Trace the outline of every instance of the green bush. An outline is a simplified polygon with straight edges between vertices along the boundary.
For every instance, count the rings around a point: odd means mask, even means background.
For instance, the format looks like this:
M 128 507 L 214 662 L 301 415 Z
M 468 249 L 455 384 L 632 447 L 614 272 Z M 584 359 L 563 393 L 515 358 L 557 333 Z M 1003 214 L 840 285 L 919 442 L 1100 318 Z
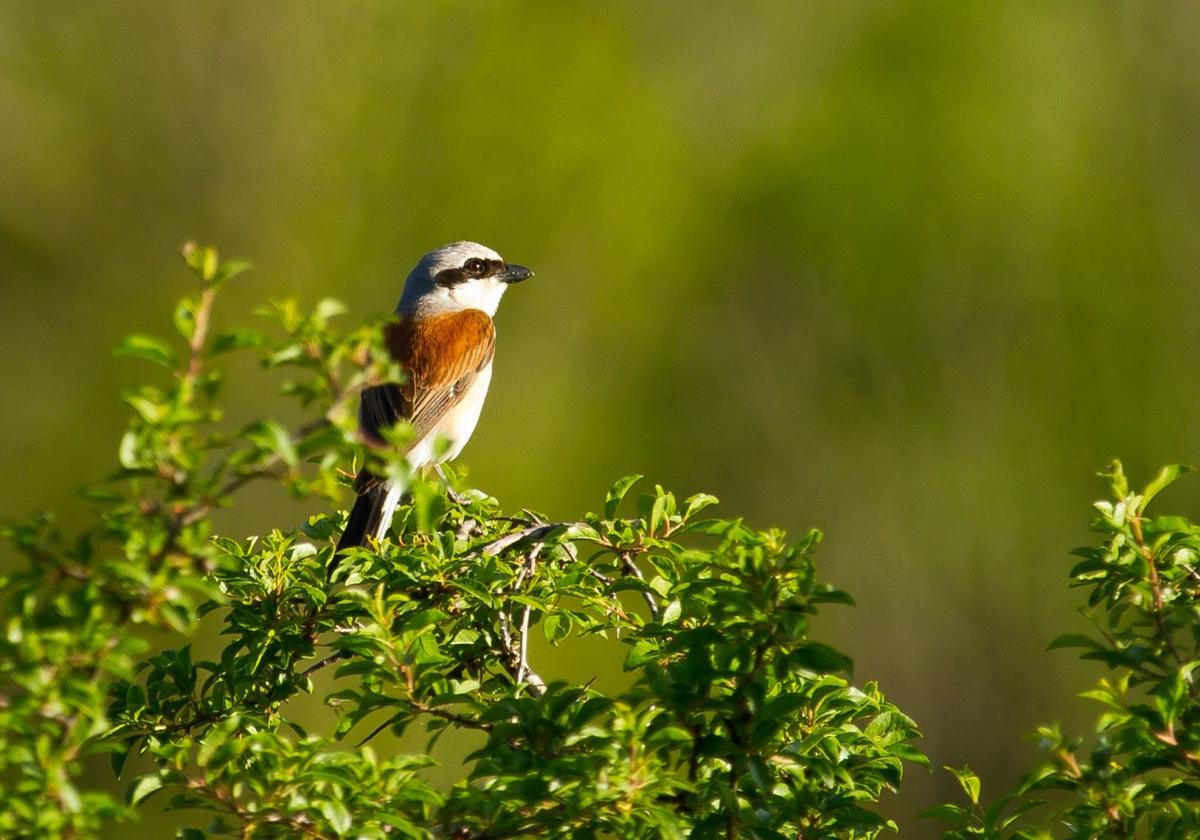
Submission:
M 1194 675 L 1200 656 L 1200 528 L 1179 516 L 1149 516 L 1146 510 L 1156 496 L 1188 469 L 1182 466 L 1166 467 L 1140 494 L 1132 491 L 1119 462 L 1107 474 L 1113 500 L 1097 502 L 1093 529 L 1102 536 L 1102 545 L 1074 550 L 1079 559 L 1070 572 L 1071 584 L 1089 591 L 1082 612 L 1095 628 L 1092 634 L 1069 633 L 1052 640 L 1050 648 L 1083 648 L 1082 658 L 1103 663 L 1110 672 L 1081 695 L 1102 704 L 1091 742 L 1064 736 L 1057 725 L 1041 726 L 1032 736 L 1048 757 L 1025 776 L 1015 791 L 982 808 L 979 781 L 969 770 L 956 771 L 970 804 L 945 804 L 926 811 L 952 823 L 946 837 L 1029 838 L 1194 838 L 1200 836 L 1200 693 Z M 1052 808 L 1038 794 L 1055 790 Z
M 816 531 L 790 543 L 783 533 L 706 515 L 716 499 L 702 494 L 681 501 L 661 487 L 635 494 L 640 476 L 624 477 L 609 490 L 600 513 L 556 523 L 525 509 L 508 514 L 486 493 L 429 482 L 390 451 L 364 451 L 355 437 L 354 405 L 362 388 L 401 376 L 378 346 L 379 323 L 342 333 L 331 326 L 342 305 L 326 299 L 309 310 L 282 300 L 261 310 L 271 329 L 215 331 L 211 309 L 220 290 L 246 267 L 190 245 L 184 254 L 200 285 L 173 313 L 183 343 L 132 335 L 117 351 L 164 367 L 160 382 L 124 394 L 133 413 L 118 450 L 119 470 L 83 493 L 95 512 L 90 527 L 68 536 L 47 516 L 4 526 L 3 534 L 24 560 L 0 580 L 0 836 L 85 837 L 134 818 L 143 802 L 180 810 L 181 836 L 308 837 L 872 837 L 895 826 L 876 809 L 883 792 L 898 789 L 906 762 L 926 766 L 916 726 L 871 684 L 853 686 L 847 657 L 808 636 L 811 618 L 822 604 L 850 604 L 850 596 L 815 579 Z M 1148 503 L 1184 470 L 1169 467 L 1141 494 L 1132 494 L 1118 465 L 1109 475 L 1114 501 L 1097 503 L 1102 546 L 1079 550 L 1072 583 L 1086 588 L 1095 634 L 1059 636 L 1051 647 L 1077 646 L 1111 671 L 1088 695 L 1105 705 L 1088 747 L 1047 725 L 1036 733 L 1048 756 L 1013 792 L 984 807 L 975 774 L 955 769 L 968 803 L 937 805 L 926 813 L 949 821 L 948 837 L 1200 837 L 1200 706 L 1193 677 L 1200 640 L 1200 529 L 1179 517 L 1147 516 Z M 349 477 L 362 461 L 412 487 L 386 542 L 332 560 Z M 224 356 L 235 351 L 255 351 L 308 419 L 294 429 L 269 418 L 230 425 L 219 406 Z M 317 511 L 301 526 L 240 540 L 216 534 L 213 518 L 254 482 L 275 483 Z M 604 649 L 624 658 L 625 680 L 607 689 L 557 678 L 537 662 L 539 652 L 596 635 L 613 641 Z M 425 772 L 434 742 L 451 730 L 474 740 L 457 782 L 436 787 Z M 337 713 L 329 732 L 309 733 L 294 718 L 294 699 L 316 693 Z M 370 742 L 382 731 L 426 733 L 422 752 L 379 757 Z M 106 754 L 117 777 L 127 768 L 123 799 L 96 772 Z M 193 655 L 192 639 L 214 637 L 223 640 L 212 660 Z M 1057 789 L 1051 806 L 1036 796 Z
M 511 514 L 481 491 L 454 493 L 412 474 L 395 454 L 361 451 L 354 434 L 355 395 L 365 386 L 396 376 L 376 344 L 378 324 L 341 334 L 330 325 L 342 307 L 326 299 L 307 312 L 289 300 L 265 308 L 274 337 L 252 330 L 215 331 L 211 312 L 217 293 L 245 267 L 191 245 L 184 254 L 201 283 L 174 311 L 183 347 L 151 336 L 131 336 L 117 351 L 164 367 L 163 382 L 124 395 L 134 414 L 119 447 L 120 470 L 84 493 L 96 511 L 92 528 L 68 537 L 46 517 L 4 531 L 28 564 L 3 579 L 5 636 L 0 643 L 0 835 L 94 834 L 106 821 L 128 820 L 145 800 L 185 811 L 183 836 L 396 836 L 871 837 L 890 824 L 872 806 L 900 782 L 905 761 L 927 763 L 912 745 L 917 728 L 872 685 L 852 686 L 846 656 L 808 637 L 809 622 L 821 604 L 849 603 L 850 597 L 814 578 L 815 531 L 796 542 L 735 520 L 705 517 L 715 498 L 700 494 L 681 501 L 660 487 L 633 497 L 638 476 L 623 478 L 607 493 L 602 513 L 554 523 L 526 510 Z M 365 456 L 379 472 L 404 476 L 413 488 L 390 537 L 374 550 L 356 549 L 332 564 L 348 472 Z M 257 352 L 311 419 L 296 431 L 264 418 L 229 429 L 219 406 L 223 356 L 247 348 Z M 256 481 L 277 482 L 319 511 L 299 527 L 239 540 L 214 533 L 213 515 Z M 541 673 L 529 641 L 567 646 L 583 637 L 604 636 L 628 673 L 623 686 L 608 692 Z M 369 743 L 377 733 L 416 728 L 434 741 L 451 729 L 472 733 L 476 743 L 456 784 L 436 788 L 423 777 L 429 754 L 378 756 Z M 125 801 L 82 785 L 88 756 L 107 752 L 115 772 L 151 758 L 155 769 L 128 780 Z M 338 713 L 332 732 L 308 733 L 290 717 L 290 700 L 315 691 Z M 223 646 L 213 659 L 195 657 L 189 641 L 219 623 Z

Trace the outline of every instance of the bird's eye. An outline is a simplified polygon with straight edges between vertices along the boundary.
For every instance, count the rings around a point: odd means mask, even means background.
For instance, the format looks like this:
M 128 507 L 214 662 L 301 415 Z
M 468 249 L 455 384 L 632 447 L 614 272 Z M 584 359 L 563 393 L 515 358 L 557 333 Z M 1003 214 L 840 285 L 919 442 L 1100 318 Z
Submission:
M 485 273 L 487 266 L 484 260 L 477 258 L 472 258 L 467 261 L 464 266 L 465 271 L 470 275 L 474 277 L 480 277 Z

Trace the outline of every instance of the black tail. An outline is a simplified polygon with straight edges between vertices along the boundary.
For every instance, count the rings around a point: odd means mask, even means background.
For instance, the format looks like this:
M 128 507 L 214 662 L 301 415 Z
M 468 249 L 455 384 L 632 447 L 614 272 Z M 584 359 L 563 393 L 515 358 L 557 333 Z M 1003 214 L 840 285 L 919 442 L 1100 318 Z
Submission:
M 358 496 L 350 512 L 346 526 L 337 544 L 337 552 L 364 545 L 368 535 L 376 532 L 379 526 L 388 489 L 386 484 L 381 484 Z
M 348 517 L 346 525 L 336 547 L 334 555 L 327 568 L 327 577 L 331 578 L 338 567 L 343 551 L 365 545 L 368 536 L 377 532 L 382 518 L 385 501 L 388 493 L 388 486 L 386 482 L 380 482 L 359 494 Z

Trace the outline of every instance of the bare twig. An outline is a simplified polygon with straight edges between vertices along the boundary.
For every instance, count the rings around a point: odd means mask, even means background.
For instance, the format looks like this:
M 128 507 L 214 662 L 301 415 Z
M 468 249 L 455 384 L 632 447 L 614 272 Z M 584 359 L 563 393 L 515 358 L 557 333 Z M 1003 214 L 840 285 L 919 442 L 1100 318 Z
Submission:
M 502 649 L 501 654 L 503 658 L 512 652 L 513 646 L 511 632 L 507 613 L 501 609 L 498 619 L 498 627 Z
M 501 609 L 498 619 L 498 629 L 500 637 L 501 648 L 498 652 L 501 663 L 518 684 L 527 684 L 531 693 L 537 696 L 544 694 L 546 686 L 544 681 L 528 664 L 528 640 L 531 608 L 527 606 L 523 609 L 518 638 L 514 639 L 510 616 L 507 611 Z M 536 562 L 544 543 L 538 542 L 530 551 L 526 563 L 519 571 L 513 588 L 519 591 L 536 570 Z
M 622 551 L 619 555 L 628 574 L 630 574 L 644 582 L 645 578 L 642 572 L 628 551 Z M 655 621 L 659 620 L 660 612 L 657 600 L 651 592 L 643 590 L 642 595 L 648 607 L 652 617 Z
M 528 639 L 531 611 L 531 607 L 526 605 L 523 612 L 519 650 L 519 660 L 517 672 L 517 683 L 530 679 L 531 684 L 538 683 L 544 690 L 544 684 L 538 676 L 531 671 L 528 662 Z M 531 579 L 536 572 L 537 558 L 543 544 L 539 542 L 530 552 L 528 556 L 528 575 Z
M 485 731 L 492 730 L 492 724 L 426 704 L 411 698 L 401 698 L 413 711 L 442 719 L 461 727 Z M 405 716 L 406 712 L 399 712 L 386 719 L 355 745 L 360 747 L 367 743 L 389 726 Z
M 188 365 L 184 375 L 185 380 L 194 381 L 199 375 L 203 366 L 203 354 L 211 317 L 211 312 L 217 291 L 214 287 L 206 285 L 201 293 L 198 305 L 194 314 L 193 329 L 192 335 L 189 341 L 189 356 Z
M 593 569 L 589 569 L 588 574 L 605 586 L 610 586 L 613 582 L 611 578 Z
M 302 674 L 304 677 L 308 677 L 329 665 L 344 659 L 348 659 L 351 655 L 349 651 L 341 650 L 327 656 L 308 667 Z
M 457 504 L 464 507 L 468 506 L 473 500 L 469 495 L 459 494 L 451 485 L 450 480 L 446 474 L 442 465 L 438 464 L 433 467 L 436 473 L 442 481 L 448 497 Z
M 1149 582 L 1151 587 L 1153 600 L 1153 619 L 1159 635 L 1163 640 L 1168 650 L 1175 660 L 1182 665 L 1185 661 L 1177 649 L 1163 620 L 1163 601 L 1162 588 L 1157 569 L 1157 559 L 1144 539 L 1140 516 L 1135 515 L 1129 520 L 1137 548 L 1147 564 L 1149 572 Z
M 517 669 L 516 679 L 518 683 L 524 682 L 530 671 L 528 663 L 528 635 L 530 616 L 530 607 L 526 606 L 523 612 L 519 642 L 519 657 Z
M 468 559 L 477 556 L 496 556 L 506 549 L 527 539 L 538 541 L 543 540 L 554 530 L 561 527 L 568 527 L 577 523 L 536 523 L 525 528 L 510 532 L 490 542 L 468 555 Z
M 464 541 L 469 538 L 478 526 L 478 522 L 472 518 L 463 519 L 463 521 L 455 531 L 456 540 Z

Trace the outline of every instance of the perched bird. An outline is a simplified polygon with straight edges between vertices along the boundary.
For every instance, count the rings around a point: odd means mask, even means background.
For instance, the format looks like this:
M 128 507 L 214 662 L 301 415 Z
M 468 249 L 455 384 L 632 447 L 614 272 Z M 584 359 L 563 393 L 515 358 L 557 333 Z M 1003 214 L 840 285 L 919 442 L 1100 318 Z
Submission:
M 495 342 L 493 317 L 508 286 L 533 276 L 531 269 L 505 262 L 498 253 L 476 242 L 460 241 L 427 253 L 409 274 L 395 312 L 400 319 L 386 327 L 385 342 L 406 375 L 403 384 L 384 384 L 363 391 L 359 412 L 360 433 L 369 444 L 383 445 L 383 430 L 401 420 L 410 422 L 415 432 L 405 454 L 413 468 L 433 466 L 456 457 L 467 443 L 478 421 L 491 379 Z M 382 538 L 405 488 L 363 469 L 353 484 L 358 495 L 338 544 L 338 550 L 364 545 L 369 537 Z

